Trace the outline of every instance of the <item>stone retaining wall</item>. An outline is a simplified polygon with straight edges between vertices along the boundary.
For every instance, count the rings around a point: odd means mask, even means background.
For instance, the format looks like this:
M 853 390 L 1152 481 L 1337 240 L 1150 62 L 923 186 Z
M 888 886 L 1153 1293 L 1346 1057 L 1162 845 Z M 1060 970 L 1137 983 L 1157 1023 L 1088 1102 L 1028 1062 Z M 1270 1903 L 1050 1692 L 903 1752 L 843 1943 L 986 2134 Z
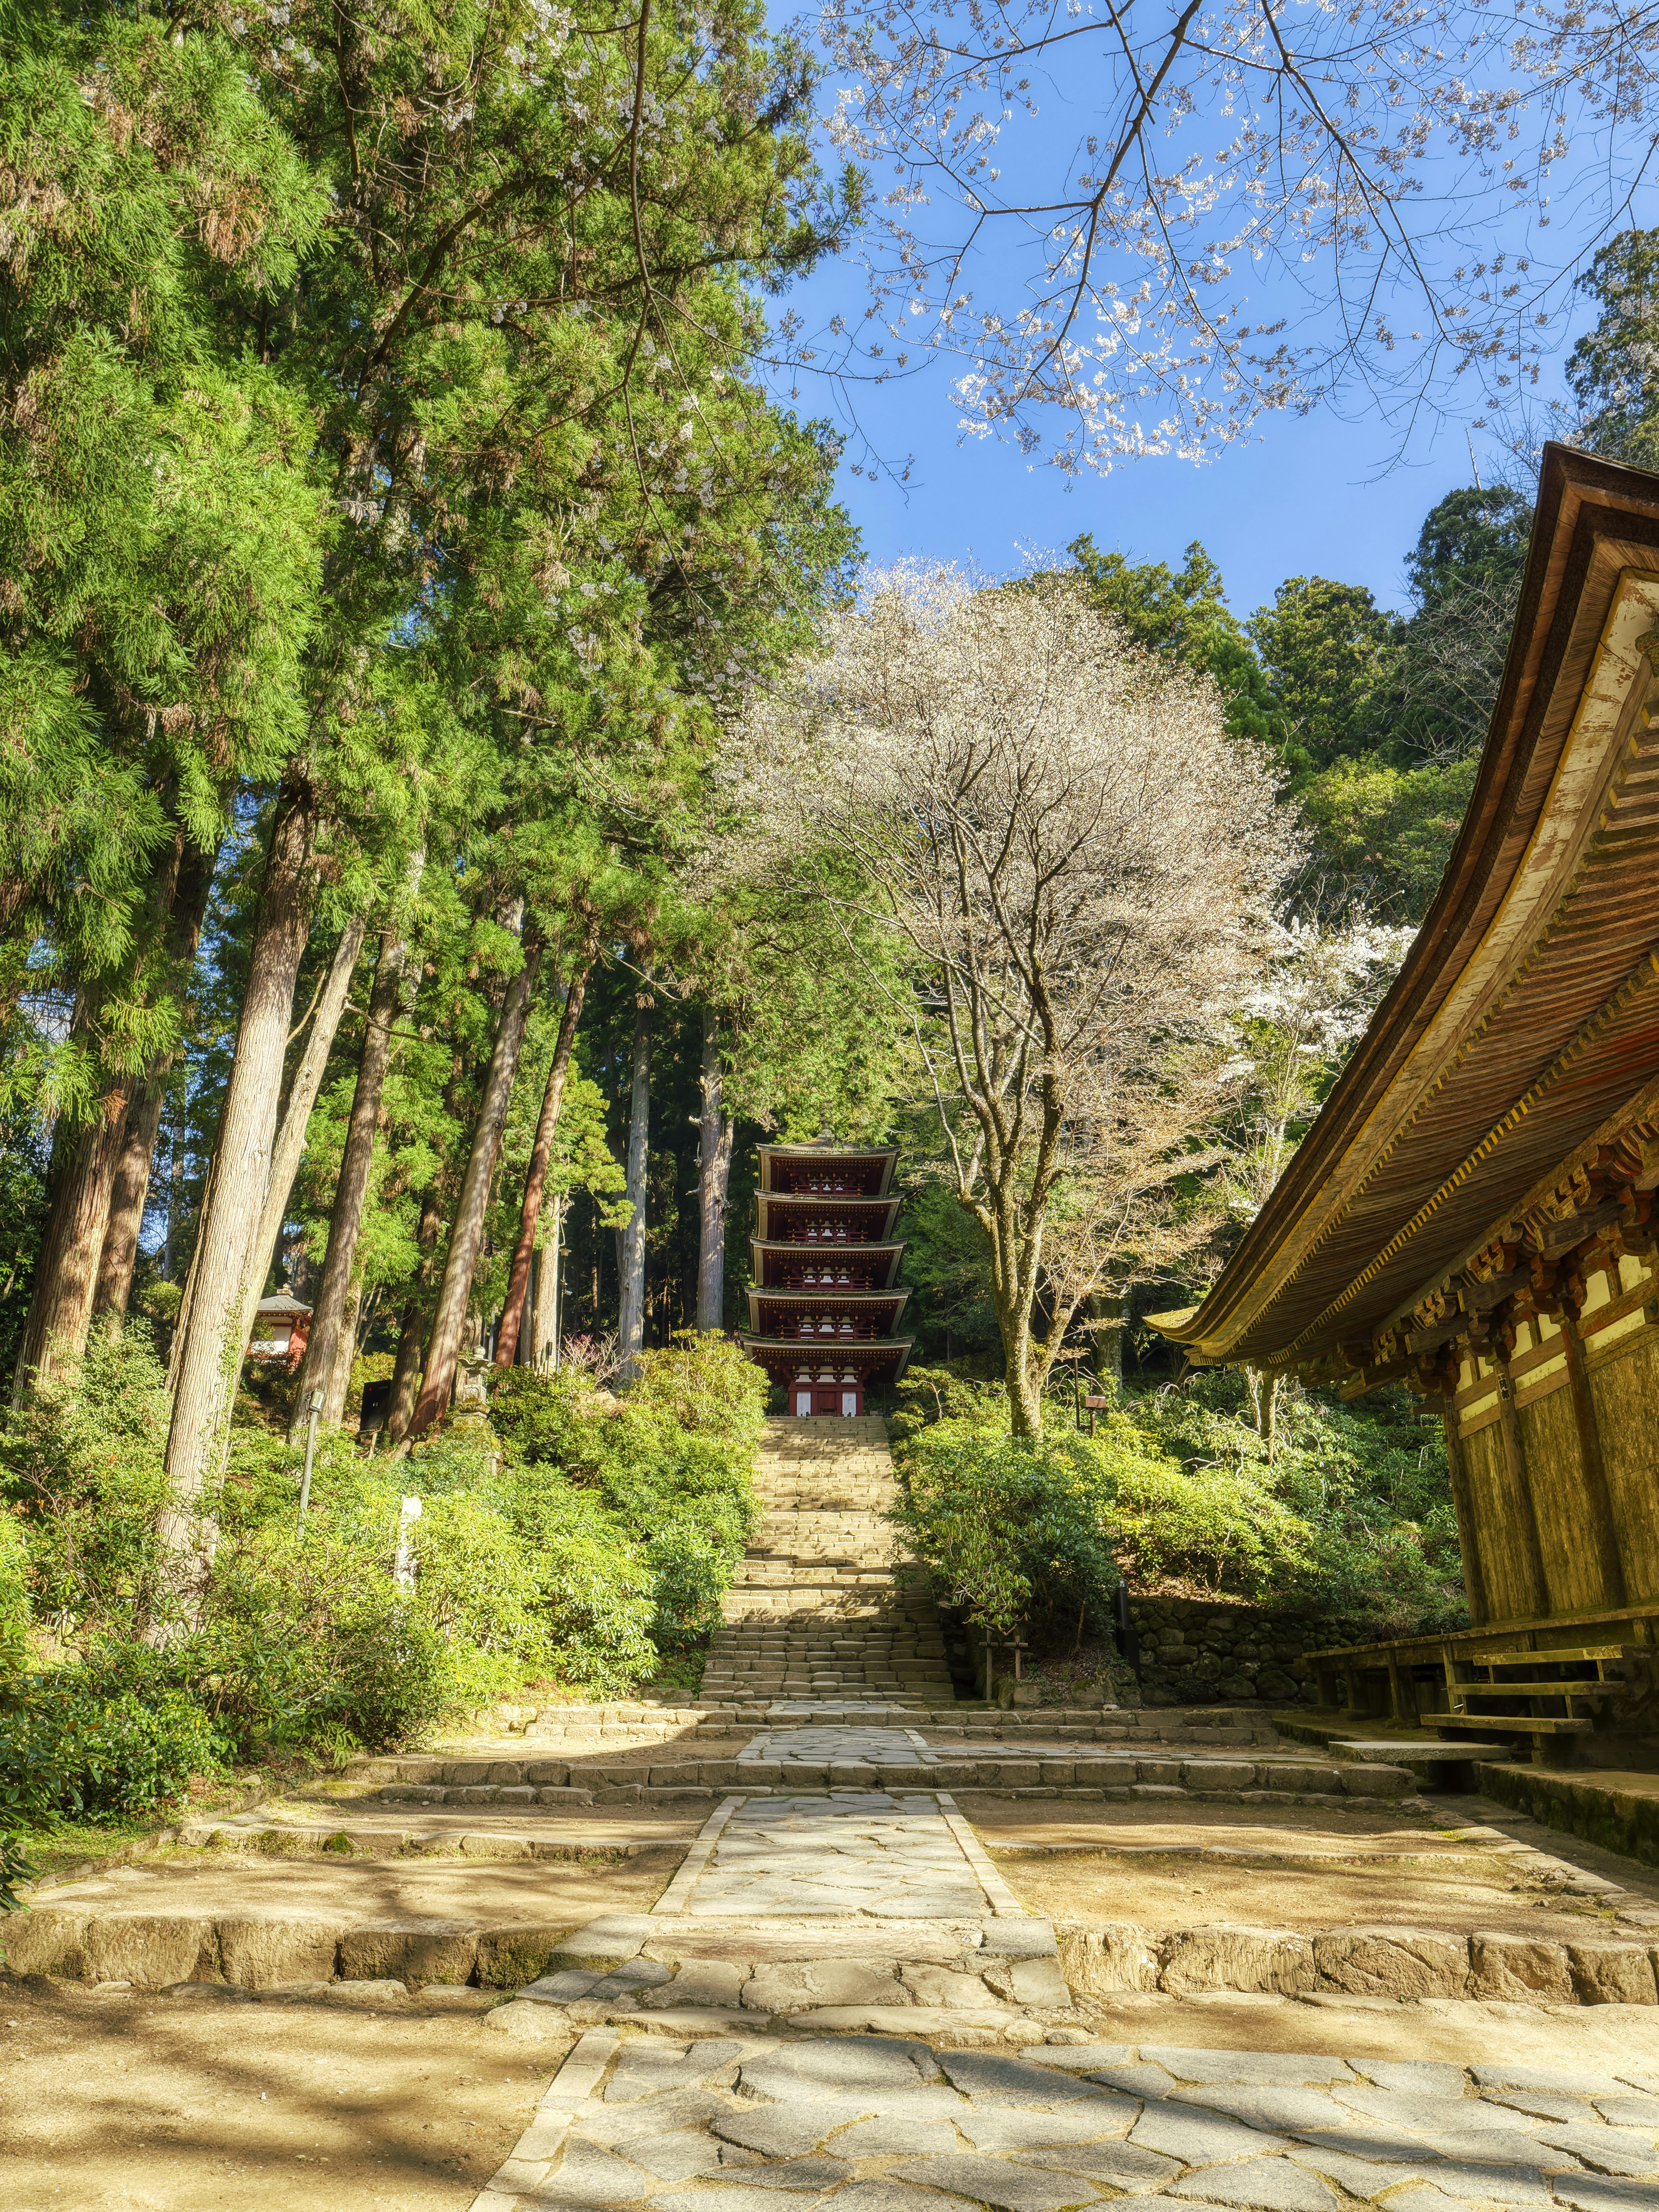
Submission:
M 1659 2000 L 1655 1949 L 1651 1943 L 1604 1938 L 1561 1941 L 1494 1932 L 1461 1934 L 1391 1925 L 1297 1931 L 1237 1925 L 1198 1927 L 1160 1934 L 1127 1923 L 1085 1927 L 1056 1923 L 1060 1964 L 1074 1995 L 1157 1990 L 1178 1996 L 1218 1990 L 1299 1996 L 1324 1991 L 1406 2000 L 1435 1997 L 1506 2000 L 1530 2003 L 1625 2003 L 1653 2007 Z
M 1141 1638 L 1140 1687 L 1146 1705 L 1163 1705 L 1257 1698 L 1276 1704 L 1316 1700 L 1316 1683 L 1303 1654 L 1359 1640 L 1352 1624 L 1320 1621 L 1237 1601 L 1147 1596 L 1131 1599 L 1131 1618 Z
M 1326 1991 L 1407 2000 L 1425 1997 L 1489 1998 L 1531 2003 L 1656 2004 L 1659 1993 L 1653 1944 L 1587 1936 L 1583 1941 L 1381 1926 L 1304 1930 L 1213 1924 L 1157 1933 L 1127 1923 L 1085 1927 L 1057 1925 L 1059 1963 L 1073 1996 L 1136 1991 L 1308 1994 Z M 7 1971 L 151 1988 L 222 1983 L 249 1989 L 321 1989 L 334 1982 L 517 1990 L 559 1968 L 595 1969 L 581 1954 L 582 1935 L 568 1923 L 482 1926 L 414 1917 L 357 1924 L 281 1913 L 202 1917 L 136 1912 L 94 1915 L 41 1906 L 7 1924 Z M 986 1995 L 963 1970 L 921 1977 L 889 1963 L 881 1969 L 884 2003 L 983 2004 Z M 854 2002 L 850 1996 L 779 1983 L 745 1991 L 740 2002 L 762 2009 L 793 2010 L 803 2002 Z M 727 1980 L 676 1958 L 687 1984 L 675 1993 L 682 2003 L 722 2004 L 735 2001 Z M 1004 1993 L 1023 2002 L 1065 2003 L 1058 1983 Z M 818 1983 L 831 1963 L 818 1961 L 809 1978 Z

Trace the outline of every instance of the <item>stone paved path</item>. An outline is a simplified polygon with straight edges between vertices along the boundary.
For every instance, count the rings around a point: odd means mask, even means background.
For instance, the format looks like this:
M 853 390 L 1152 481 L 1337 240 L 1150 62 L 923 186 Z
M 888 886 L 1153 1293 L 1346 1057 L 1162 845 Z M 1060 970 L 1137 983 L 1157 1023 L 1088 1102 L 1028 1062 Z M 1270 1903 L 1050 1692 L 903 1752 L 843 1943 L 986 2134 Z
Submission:
M 634 2039 L 598 2028 L 583 2035 L 546 2094 L 535 2119 L 472 2212 L 514 2212 L 532 2207 L 641 2207 L 641 2212 L 769 2212 L 780 2203 L 848 2212 L 1059 2212 L 1129 2195 L 1147 2212 L 1210 2205 L 1236 2212 L 1334 2212 L 1358 2202 L 1395 2212 L 1450 2212 L 1450 2206 L 1572 2207 L 1572 2212 L 1639 2212 L 1659 2204 L 1659 2076 L 1637 2069 L 1601 2073 L 1156 2046 L 1039 2045 L 1018 2055 L 942 2049 L 906 2038 L 718 2036 L 698 2041 Z
M 973 1920 L 988 1909 L 977 1875 L 933 1795 L 909 1797 L 871 1791 L 817 1797 L 752 1799 L 726 1823 L 683 1910 L 695 1915 L 723 1917 L 819 1915 Z

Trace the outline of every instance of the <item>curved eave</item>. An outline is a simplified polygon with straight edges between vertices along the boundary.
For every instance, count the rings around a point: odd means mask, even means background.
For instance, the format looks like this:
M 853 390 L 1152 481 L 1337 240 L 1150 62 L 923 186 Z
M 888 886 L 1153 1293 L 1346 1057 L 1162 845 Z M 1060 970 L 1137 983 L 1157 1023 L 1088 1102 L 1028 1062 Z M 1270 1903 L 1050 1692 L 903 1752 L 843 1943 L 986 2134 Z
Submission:
M 775 1364 L 792 1361 L 798 1365 L 833 1364 L 844 1367 L 850 1365 L 867 1370 L 891 1365 L 893 1382 L 902 1377 L 915 1340 L 901 1338 L 845 1345 L 825 1343 L 821 1356 L 815 1349 L 807 1358 L 807 1347 L 799 1340 L 766 1338 L 745 1333 L 738 1338 L 741 1350 L 770 1370 Z
M 1474 1254 L 1547 1175 L 1659 1072 L 1659 817 L 1648 793 L 1659 787 L 1637 713 L 1650 678 L 1638 641 L 1659 622 L 1659 477 L 1547 447 L 1522 592 L 1497 708 L 1462 831 L 1438 893 L 1401 969 L 1302 1146 L 1206 1300 L 1156 1324 L 1203 1359 L 1304 1364 L 1389 1323 Z
M 760 1241 L 763 1243 L 787 1243 L 792 1240 L 767 1234 L 769 1230 L 793 1213 L 813 1218 L 847 1218 L 850 1226 L 870 1231 L 866 1242 L 881 1245 L 891 1242 L 891 1231 L 902 1200 L 898 1196 L 874 1197 L 787 1194 L 758 1192 Z M 823 1240 L 826 1247 L 835 1240 Z
M 792 1168 L 821 1172 L 842 1162 L 855 1170 L 877 1167 L 878 1177 L 873 1190 L 853 1195 L 889 1196 L 898 1156 L 897 1147 L 841 1147 L 761 1146 L 756 1149 L 760 1168 L 759 1188 L 765 1194 L 792 1195 L 773 1188 L 774 1164 L 786 1170 Z
M 819 1312 L 861 1310 L 867 1313 L 878 1310 L 889 1316 L 889 1328 L 895 1327 L 911 1294 L 909 1288 L 858 1291 L 836 1288 L 818 1291 L 814 1289 L 794 1290 L 784 1287 L 751 1286 L 747 1291 L 751 1328 L 759 1334 L 771 1334 L 763 1328 L 762 1314 L 775 1310 Z
M 785 1242 L 768 1241 L 757 1237 L 750 1239 L 751 1272 L 757 1287 L 769 1290 L 783 1286 L 769 1284 L 764 1279 L 766 1262 L 773 1255 L 799 1264 L 804 1252 L 817 1249 Z M 878 1290 L 890 1289 L 906 1246 L 902 1239 L 890 1242 L 847 1247 L 848 1253 L 857 1252 L 860 1263 L 876 1270 L 884 1266 L 886 1272 L 885 1280 L 872 1286 Z

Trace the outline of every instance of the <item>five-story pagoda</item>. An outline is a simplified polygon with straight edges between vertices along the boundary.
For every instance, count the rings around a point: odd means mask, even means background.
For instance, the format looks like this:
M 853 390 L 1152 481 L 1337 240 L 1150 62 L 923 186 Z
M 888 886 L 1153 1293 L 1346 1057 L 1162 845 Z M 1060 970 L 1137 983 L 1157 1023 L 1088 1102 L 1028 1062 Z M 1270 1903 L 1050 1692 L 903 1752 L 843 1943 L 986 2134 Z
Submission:
M 850 1147 L 825 1136 L 806 1145 L 759 1146 L 757 1233 L 751 1241 L 753 1287 L 749 1291 L 750 1332 L 740 1339 L 744 1349 L 785 1391 L 789 1415 L 859 1417 L 871 1384 L 891 1384 L 903 1372 L 914 1340 L 895 1334 L 908 1292 L 893 1286 L 903 1247 L 893 1232 L 902 1200 L 891 1192 L 897 1149 Z

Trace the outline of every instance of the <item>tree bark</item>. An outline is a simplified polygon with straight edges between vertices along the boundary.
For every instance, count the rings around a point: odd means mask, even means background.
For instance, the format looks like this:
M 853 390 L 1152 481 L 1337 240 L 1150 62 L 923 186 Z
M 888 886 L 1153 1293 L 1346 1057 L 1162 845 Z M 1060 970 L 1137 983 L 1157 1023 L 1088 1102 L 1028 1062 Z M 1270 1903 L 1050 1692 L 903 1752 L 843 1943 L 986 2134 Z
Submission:
M 97 1121 L 61 1139 L 52 1173 L 52 1195 L 14 1382 L 12 1407 L 20 1407 L 33 1385 L 72 1365 L 84 1351 L 91 1317 L 96 1273 L 108 1219 L 116 1168 L 122 1145 L 125 1099 L 118 1095 L 106 1101 L 104 1113 Z
M 485 1214 L 514 1075 L 528 1018 L 541 953 L 540 945 L 527 949 L 523 966 L 509 984 L 504 1001 L 456 1212 L 420 1395 L 408 1427 L 397 1446 L 400 1455 L 441 1415 L 451 1392 L 483 1231 Z
M 290 771 L 278 795 L 216 1162 L 198 1235 L 194 1286 L 181 1346 L 165 1466 L 173 1498 L 157 1523 L 164 1550 L 179 1562 L 196 1548 L 198 1500 L 216 1464 L 242 1346 L 238 1340 L 244 1291 L 270 1174 L 272 1147 L 297 975 L 308 933 L 314 878 L 313 854 L 318 806 L 309 782 Z
M 309 1037 L 291 1084 L 273 1150 L 268 1182 L 243 1293 L 237 1359 L 238 1376 L 256 1324 L 258 1305 L 276 1255 L 300 1162 L 303 1155 L 310 1117 L 326 1070 L 366 933 L 367 916 L 354 916 L 342 934 L 312 1018 Z
M 1096 1292 L 1093 1300 L 1099 1324 L 1094 1333 L 1096 1373 L 1120 1389 L 1122 1383 L 1126 1326 L 1126 1297 L 1121 1291 L 1107 1289 Z
M 531 1359 L 538 1372 L 546 1372 L 556 1366 L 560 1327 L 559 1278 L 562 1256 L 562 1237 L 568 1200 L 564 1194 L 557 1194 L 552 1201 L 553 1225 L 551 1237 L 544 1245 L 535 1273 L 531 1335 Z
M 498 1369 L 513 1366 L 529 1285 L 536 1232 L 551 1151 L 558 1125 L 563 1093 L 592 962 L 591 958 L 573 975 L 561 1020 L 527 1173 L 518 1241 L 514 1254 L 494 1363 Z
M 632 1210 L 622 1236 L 619 1311 L 619 1349 L 623 1358 L 622 1376 L 629 1379 L 643 1343 L 646 1210 L 646 1188 L 649 1133 L 652 1012 L 647 978 L 638 997 L 633 1057 L 626 1191 Z
M 386 1425 L 388 1443 L 396 1444 L 407 1429 L 415 1408 L 427 1328 L 424 1294 L 430 1278 L 430 1268 L 442 1219 L 435 1184 L 424 1198 L 416 1240 L 422 1257 L 417 1266 L 416 1284 L 404 1306 Z
M 355 1279 L 349 1285 L 336 1332 L 333 1356 L 329 1368 L 320 1376 L 325 1395 L 320 1419 L 337 1426 L 342 1423 L 349 1391 L 350 1377 L 357 1351 L 357 1329 L 362 1310 L 362 1296 L 361 1278 Z
M 154 1152 L 177 1054 L 172 1050 L 152 1058 L 127 1111 L 93 1302 L 93 1315 L 125 1316 L 146 1207 Z M 179 988 L 186 991 L 208 907 L 218 855 L 183 841 L 167 933 L 167 957 Z
M 336 1357 L 352 1281 L 395 1018 L 401 1005 L 406 944 L 401 927 L 394 923 L 384 932 L 368 1014 L 352 1107 L 331 1217 L 329 1236 L 306 1350 L 295 1389 L 289 1440 L 303 1438 L 312 1394 L 319 1384 L 325 1389 L 322 1419 L 338 1424 L 343 1409 L 343 1388 L 337 1403 L 334 1382 Z
M 726 1206 L 734 1126 L 723 1107 L 723 1073 L 720 1054 L 718 1020 L 712 1008 L 703 1009 L 701 1081 L 702 1105 L 700 1128 L 699 1170 L 700 1238 L 696 1328 L 702 1332 L 719 1332 L 724 1327 L 724 1275 Z

